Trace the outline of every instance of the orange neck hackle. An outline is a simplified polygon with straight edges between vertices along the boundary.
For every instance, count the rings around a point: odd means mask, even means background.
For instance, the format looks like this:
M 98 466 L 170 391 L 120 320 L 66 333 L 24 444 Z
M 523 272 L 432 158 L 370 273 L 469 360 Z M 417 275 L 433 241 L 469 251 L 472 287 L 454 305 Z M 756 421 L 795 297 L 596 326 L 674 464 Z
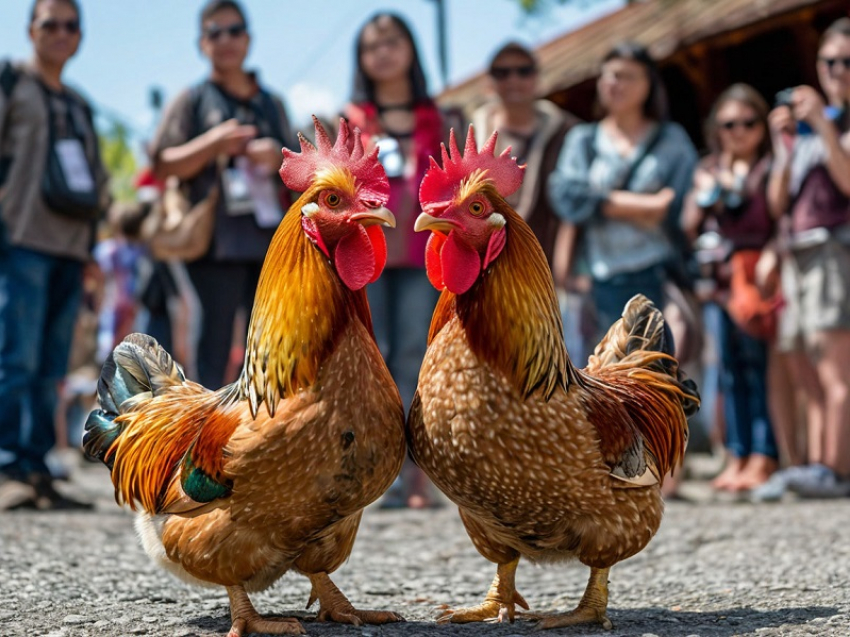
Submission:
M 238 397 L 249 401 L 252 414 L 256 417 L 261 403 L 265 403 L 270 415 L 274 414 L 279 401 L 315 384 L 322 363 L 333 350 L 344 327 L 356 316 L 371 333 L 371 319 L 365 292 L 362 286 L 354 291 L 341 282 L 338 269 L 329 261 L 332 257 L 318 230 L 313 228 L 313 241 L 305 231 L 301 218 L 308 205 L 315 209 L 323 191 L 334 190 L 348 194 L 361 206 L 377 208 L 386 204 L 389 196 L 389 184 L 384 170 L 377 158 L 377 149 L 367 152 L 362 143 L 358 129 L 351 131 L 344 119 L 340 119 L 337 139 L 333 144 L 318 119 L 314 115 L 315 145 L 299 134 L 300 153 L 284 148 L 280 176 L 287 187 L 303 193 L 286 214 L 272 240 L 261 272 L 250 322 L 244 367 L 238 383 Z M 381 270 L 366 273 L 376 277 Z
M 468 292 L 458 295 L 447 290 L 443 292 L 434 315 L 429 340 L 433 338 L 455 313 L 465 328 L 470 345 L 477 356 L 500 370 L 511 380 L 519 393 L 525 397 L 540 388 L 547 399 L 557 387 L 567 388 L 577 377 L 564 345 L 561 315 L 549 268 L 541 247 L 525 222 L 491 187 L 484 186 L 488 196 L 506 220 L 507 237 L 505 246 L 501 253 L 482 274 Z
M 329 260 L 306 236 L 301 225 L 301 208 L 315 198 L 318 191 L 326 187 L 326 183 L 318 181 L 293 204 L 274 236 L 268 251 L 259 280 L 249 327 L 244 367 L 239 382 L 240 398 L 249 400 L 254 417 L 263 401 L 272 416 L 278 401 L 312 385 L 316 380 L 321 364 L 332 351 L 343 327 L 355 316 L 371 331 L 371 321 L 365 290 L 351 291 L 340 282 Z

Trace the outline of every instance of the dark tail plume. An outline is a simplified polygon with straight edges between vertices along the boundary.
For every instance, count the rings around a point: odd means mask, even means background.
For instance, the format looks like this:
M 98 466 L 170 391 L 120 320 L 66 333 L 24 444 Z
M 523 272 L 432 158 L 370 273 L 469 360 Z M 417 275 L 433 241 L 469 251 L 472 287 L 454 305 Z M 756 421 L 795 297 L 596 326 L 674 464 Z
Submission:
M 135 333 L 127 336 L 115 349 L 104 363 L 97 389 L 100 408 L 92 412 L 86 421 L 83 448 L 87 457 L 100 460 L 112 469 L 113 460 L 109 455 L 110 448 L 123 431 L 123 425 L 118 416 L 131 410 L 155 396 L 164 388 L 183 383 L 186 379 L 181 368 L 153 337 L 143 334 Z

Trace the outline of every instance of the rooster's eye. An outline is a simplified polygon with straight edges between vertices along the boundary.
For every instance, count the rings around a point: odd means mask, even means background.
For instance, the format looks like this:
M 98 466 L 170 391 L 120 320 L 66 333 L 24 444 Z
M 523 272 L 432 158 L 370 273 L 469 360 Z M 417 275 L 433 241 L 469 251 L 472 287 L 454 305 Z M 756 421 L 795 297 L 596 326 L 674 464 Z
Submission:
M 470 203 L 469 210 L 473 215 L 478 216 L 482 215 L 484 213 L 485 207 L 482 202 L 477 201 Z
M 326 197 L 325 201 L 328 207 L 333 208 L 331 209 L 338 207 L 341 202 L 341 198 L 338 194 L 334 193 L 329 193 Z

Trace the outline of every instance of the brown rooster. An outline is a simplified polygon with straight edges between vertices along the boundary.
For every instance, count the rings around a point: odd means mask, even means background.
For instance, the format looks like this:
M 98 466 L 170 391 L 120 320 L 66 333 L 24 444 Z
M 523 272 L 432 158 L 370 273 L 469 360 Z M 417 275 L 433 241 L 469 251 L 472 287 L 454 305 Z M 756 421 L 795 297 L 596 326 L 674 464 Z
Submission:
M 446 609 L 439 621 L 463 622 L 514 619 L 516 605 L 529 608 L 515 588 L 515 573 L 520 557 L 545 562 L 576 558 L 591 568 L 589 584 L 577 608 L 569 613 L 537 618 L 542 629 L 594 621 L 612 627 L 606 615 L 609 567 L 643 549 L 659 527 L 663 506 L 659 487 L 664 475 L 683 457 L 688 430 L 686 417 L 697 411 L 699 399 L 694 384 L 679 371 L 669 334 L 659 311 L 643 296 L 634 296 L 582 372 L 572 366 L 564 345 L 560 312 L 546 259 L 532 232 L 504 199 L 521 185 L 522 170 L 507 152 L 494 157 L 495 133 L 479 153 L 471 127 L 462 157 L 452 132 L 449 152 L 443 147 L 441 168 L 434 159 L 419 191 L 423 211 L 415 228 L 432 231 L 425 256 L 429 278 L 443 293 L 433 316 L 428 348 L 407 426 L 408 443 L 414 459 L 454 503 L 477 550 L 497 565 L 497 574 L 483 603 L 472 608 Z
M 265 589 L 291 568 L 307 576 L 313 585 L 308 607 L 318 598 L 320 619 L 356 624 L 399 621 L 395 613 L 355 610 L 327 576 L 349 557 L 364 506 L 376 500 L 398 476 L 405 451 L 403 408 L 399 394 L 375 344 L 364 285 L 380 276 L 387 255 L 381 224 L 394 227 L 394 217 L 385 207 L 390 187 L 376 152 L 365 153 L 357 129 L 351 136 L 344 121 L 334 146 L 316 120 L 316 147 L 301 137 L 301 154 L 285 149 L 281 177 L 288 187 L 303 194 L 285 216 L 272 241 L 262 270 L 250 323 L 245 365 L 238 381 L 215 392 L 185 379 L 181 369 L 153 338 L 139 334 L 127 336 L 105 363 L 98 389 L 101 408 L 91 414 L 86 425 L 85 451 L 110 466 L 117 501 L 144 510 L 137 522 L 144 548 L 161 565 L 189 581 L 226 586 L 232 618 L 231 637 L 252 633 L 297 634 L 305 632 L 296 618 L 263 619 L 251 604 L 246 592 Z

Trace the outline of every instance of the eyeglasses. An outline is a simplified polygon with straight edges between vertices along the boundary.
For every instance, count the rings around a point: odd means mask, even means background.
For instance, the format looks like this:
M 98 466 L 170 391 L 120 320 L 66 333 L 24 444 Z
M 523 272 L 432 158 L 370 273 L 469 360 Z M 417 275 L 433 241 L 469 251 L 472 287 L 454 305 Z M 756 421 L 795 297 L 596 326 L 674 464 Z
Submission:
M 39 22 L 34 26 L 39 29 L 53 35 L 57 34 L 62 28 L 68 35 L 76 35 L 80 30 L 80 25 L 79 20 L 71 20 L 63 21 L 52 19 L 46 19 Z
M 759 124 L 759 120 L 755 118 L 740 120 L 729 120 L 716 123 L 719 128 L 727 131 L 731 131 L 738 127 L 748 130 L 752 130 Z
M 380 49 L 396 49 L 402 44 L 404 40 L 402 36 L 388 36 L 372 42 L 366 43 L 362 43 L 360 46 L 360 54 L 369 54 L 377 52 Z
M 491 68 L 489 74 L 496 80 L 501 81 L 507 79 L 510 75 L 514 74 L 521 78 L 529 78 L 536 74 L 537 70 L 534 65 L 529 64 L 529 65 L 510 67 L 495 67 Z
M 647 74 L 634 73 L 622 71 L 616 71 L 608 69 L 604 69 L 600 74 L 600 78 L 603 82 L 610 83 L 632 84 L 644 79 L 650 79 Z
M 831 73 L 836 65 L 840 65 L 846 70 L 850 70 L 850 57 L 839 58 L 835 58 L 819 57 L 819 61 L 825 64 L 829 72 Z
M 226 26 L 211 25 L 204 30 L 204 36 L 214 43 L 219 40 L 223 34 L 227 34 L 230 38 L 235 39 L 240 37 L 247 33 L 247 26 L 243 23 L 239 23 Z

